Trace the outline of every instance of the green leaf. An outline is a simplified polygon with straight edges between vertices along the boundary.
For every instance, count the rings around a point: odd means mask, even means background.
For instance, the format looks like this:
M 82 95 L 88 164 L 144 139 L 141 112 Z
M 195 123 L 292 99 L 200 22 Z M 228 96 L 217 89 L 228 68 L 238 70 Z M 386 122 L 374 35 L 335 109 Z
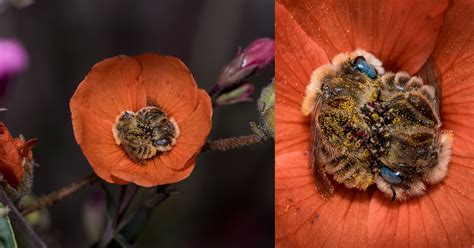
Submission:
M 8 215 L 9 209 L 5 207 L 1 202 L 0 204 L 0 243 L 1 247 L 10 248 L 16 248 L 18 247 L 16 241 L 14 233 Z
M 110 219 L 114 214 L 115 210 L 116 212 L 117 204 L 112 193 L 105 183 L 101 183 L 101 186 L 106 195 L 107 209 L 107 214 Z
M 146 224 L 150 218 L 152 210 L 154 209 L 146 207 L 144 209 L 143 207 L 139 209 L 139 210 L 123 229 L 120 233 L 127 240 L 131 243 L 133 244 L 144 229 Z
M 133 246 L 121 235 L 119 234 L 115 236 L 114 241 L 118 244 L 120 248 L 130 248 Z

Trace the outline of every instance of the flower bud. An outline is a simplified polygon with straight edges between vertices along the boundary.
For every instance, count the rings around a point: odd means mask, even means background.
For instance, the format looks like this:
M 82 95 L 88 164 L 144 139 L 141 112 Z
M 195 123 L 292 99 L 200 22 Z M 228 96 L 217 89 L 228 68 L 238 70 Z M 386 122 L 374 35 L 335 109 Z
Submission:
M 254 85 L 253 85 L 249 83 L 246 83 L 228 92 L 222 94 L 216 99 L 215 104 L 219 106 L 224 105 L 229 105 L 241 102 L 245 102 L 252 101 L 251 97 L 250 97 L 254 91 Z
M 274 119 L 274 115 L 275 107 L 274 109 L 275 95 L 275 91 L 274 82 L 270 84 L 262 90 L 260 97 L 257 102 L 257 109 L 260 115 L 260 123 L 258 127 L 255 123 L 251 123 L 251 127 L 256 134 L 263 137 L 274 137 L 275 128 Z
M 218 79 L 217 83 L 211 91 L 210 96 L 221 90 L 232 86 L 243 81 L 251 75 L 257 70 L 265 67 L 274 60 L 274 41 L 269 38 L 261 38 L 254 41 L 241 52 L 240 52 L 225 66 Z
M 242 66 L 242 68 L 256 68 L 261 69 L 265 67 L 273 61 L 274 57 L 274 41 L 269 38 L 262 38 L 254 41 L 245 49 L 243 53 L 245 54 Z
M 31 139 L 27 141 L 21 136 L 17 138 L 13 138 L 5 125 L 0 122 L 0 179 L 10 197 L 16 199 L 26 194 L 30 193 L 33 179 L 33 160 L 32 149 L 37 142 L 37 139 Z

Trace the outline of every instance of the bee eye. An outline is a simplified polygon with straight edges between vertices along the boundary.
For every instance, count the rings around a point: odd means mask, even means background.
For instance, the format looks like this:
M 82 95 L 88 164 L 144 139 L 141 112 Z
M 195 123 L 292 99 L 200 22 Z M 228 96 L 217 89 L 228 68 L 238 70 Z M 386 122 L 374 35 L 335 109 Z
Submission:
M 134 118 L 135 114 L 133 112 L 128 111 L 124 112 L 120 117 L 120 120 L 130 120 L 130 119 Z
M 377 77 L 377 72 L 374 67 L 367 62 L 364 57 L 360 56 L 358 57 L 356 57 L 354 61 L 354 66 L 361 72 L 367 75 L 369 78 L 374 79 Z
M 155 142 L 156 145 L 164 145 L 168 144 L 168 140 L 163 138 L 161 139 L 160 139 L 156 141 Z
M 393 170 L 386 166 L 382 166 L 380 170 L 380 175 L 382 176 L 384 180 L 391 184 L 398 184 L 402 182 L 403 180 L 401 176 L 401 173 L 397 171 L 398 172 L 393 171 Z

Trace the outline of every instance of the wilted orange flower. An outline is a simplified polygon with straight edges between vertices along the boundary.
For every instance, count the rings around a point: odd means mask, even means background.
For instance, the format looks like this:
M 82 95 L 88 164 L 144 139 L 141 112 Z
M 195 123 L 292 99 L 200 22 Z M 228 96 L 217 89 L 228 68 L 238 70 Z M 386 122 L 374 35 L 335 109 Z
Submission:
M 84 154 L 98 176 L 110 183 L 124 184 L 131 182 L 143 186 L 151 186 L 177 182 L 187 177 L 193 170 L 196 157 L 206 140 L 211 128 L 212 107 L 210 98 L 206 92 L 198 88 L 188 68 L 177 58 L 152 54 L 146 54 L 135 57 L 117 56 L 97 63 L 78 87 L 70 102 L 74 135 Z
M 277 246 L 287 247 L 380 246 L 468 246 L 474 244 L 474 141 L 473 137 L 474 117 L 474 21 L 474 4 L 470 1 L 432 1 L 328 1 L 276 0 L 276 129 L 275 209 Z M 412 75 L 416 74 L 431 55 L 441 75 L 442 120 L 445 128 L 454 131 L 454 141 L 448 175 L 440 184 L 428 187 L 426 195 L 401 202 L 393 202 L 377 190 L 361 191 L 347 188 L 334 182 L 336 196 L 327 200 L 322 199 L 314 183 L 309 164 L 310 130 L 310 119 L 302 115 L 301 106 L 307 84 L 313 71 L 341 52 L 351 52 L 358 48 L 364 49 L 378 57 L 389 71 L 406 71 Z
M 5 125 L 0 121 L 0 174 L 2 178 L 7 184 L 13 188 L 16 188 L 24 178 L 25 174 L 27 170 L 31 171 L 31 163 L 33 159 L 32 154 L 32 149 L 38 140 L 32 139 L 25 141 L 23 137 L 13 138 Z

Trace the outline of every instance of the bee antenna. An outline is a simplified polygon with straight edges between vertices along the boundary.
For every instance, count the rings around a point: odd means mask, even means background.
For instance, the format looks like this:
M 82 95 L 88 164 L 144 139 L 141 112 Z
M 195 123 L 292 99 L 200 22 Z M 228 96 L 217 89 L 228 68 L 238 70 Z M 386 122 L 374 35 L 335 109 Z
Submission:
M 392 192 L 393 192 L 391 201 L 394 202 L 396 198 L 396 192 L 393 187 L 392 185 L 391 188 Z

